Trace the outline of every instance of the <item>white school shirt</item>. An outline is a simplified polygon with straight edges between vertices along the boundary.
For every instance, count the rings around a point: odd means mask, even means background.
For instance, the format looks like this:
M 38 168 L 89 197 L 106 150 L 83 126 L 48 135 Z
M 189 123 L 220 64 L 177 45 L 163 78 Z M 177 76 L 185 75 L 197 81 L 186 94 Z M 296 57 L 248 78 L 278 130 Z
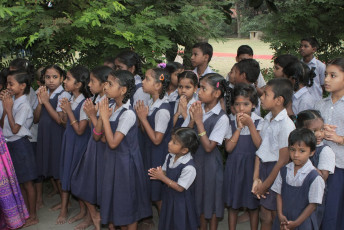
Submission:
M 259 120 L 258 124 L 256 128 L 257 131 L 260 131 L 262 129 L 264 121 L 264 119 L 253 112 L 251 114 L 251 118 L 254 124 L 256 120 Z M 249 126 L 244 126 L 242 130 L 240 131 L 240 135 L 251 135 L 250 131 L 248 127 Z M 230 139 L 231 138 L 233 134 L 232 132 L 232 128 L 230 126 L 227 133 L 225 136 L 226 139 Z M 236 115 L 230 114 L 229 117 L 229 119 L 235 123 L 235 127 L 237 127 L 237 124 Z
M 179 94 L 178 93 L 178 89 L 176 89 L 176 90 L 172 92 L 172 93 L 168 95 L 167 91 L 166 94 L 167 98 L 168 96 L 168 101 L 171 102 L 177 101 Z
M 3 104 L 1 99 L 0 104 L 0 117 L 2 117 L 3 113 Z
M 286 109 L 284 109 L 271 121 L 272 115 L 271 111 L 265 116 L 264 121 L 263 127 L 260 132 L 261 138 L 262 138 L 262 142 L 259 148 L 255 154 L 264 162 L 271 162 L 278 161 L 279 157 L 279 150 L 283 148 L 288 147 L 288 139 L 289 135 L 295 128 L 293 121 L 288 117 Z
M 89 119 L 88 118 L 88 117 L 86 113 L 83 108 L 84 108 L 84 104 L 86 103 L 86 99 L 83 103 L 82 107 L 80 111 L 80 121 L 83 120 Z M 102 99 L 106 97 L 105 93 L 101 98 L 99 94 L 95 100 L 95 104 L 98 104 Z M 97 116 L 99 116 L 99 109 L 97 112 Z M 95 97 L 92 97 L 92 102 L 94 98 Z
M 142 100 L 146 106 L 147 106 L 150 99 L 150 95 L 149 94 L 144 92 L 142 87 L 141 87 L 137 89 L 133 96 L 133 106 L 135 106 L 138 100 Z M 142 80 L 140 76 L 138 75 L 136 75 L 134 76 L 135 80 L 135 85 L 142 83 Z
M 28 100 L 28 99 L 27 95 L 23 95 L 18 98 L 14 100 L 12 111 L 13 116 L 15 123 L 21 126 L 17 134 L 13 134 L 10 126 L 9 124 L 8 117 L 6 114 L 4 121 L 4 126 L 3 130 L 4 138 L 5 136 L 7 142 L 12 142 L 20 139 L 21 138 L 26 136 L 31 137 L 31 135 L 30 128 L 33 122 L 33 111 Z
M 177 183 L 186 190 L 191 186 L 195 179 L 196 175 L 196 170 L 194 166 L 190 165 L 187 166 L 183 168 L 179 178 L 178 179 Z M 185 164 L 189 162 L 189 160 L 193 159 L 190 152 L 186 154 L 177 159 L 175 163 L 174 161 L 175 155 L 171 153 L 167 154 L 165 161 L 162 167 L 162 171 L 166 171 L 168 158 L 171 156 L 169 167 L 170 168 L 175 168 L 179 166 L 181 164 Z
M 119 118 L 118 125 L 116 131 L 120 132 L 124 135 L 128 135 L 127 134 L 136 121 L 136 115 L 134 111 L 129 109 L 130 105 L 130 101 L 128 100 L 127 102 L 120 107 L 115 111 L 114 110 L 111 116 L 110 115 L 109 121 L 115 121 L 120 113 L 123 109 L 127 109 L 127 110 L 123 112 L 121 116 Z M 115 103 L 112 107 L 112 110 L 116 109 L 115 108 Z
M 230 127 L 229 124 L 229 120 L 227 115 L 222 115 L 218 120 L 210 134 L 208 132 L 207 134 L 210 140 L 218 143 L 218 145 L 221 145 L 225 136 L 228 131 Z M 202 103 L 203 117 L 203 122 L 213 114 L 217 114 L 218 115 L 221 111 L 222 109 L 219 101 L 212 109 L 205 113 L 204 107 L 204 103 Z M 190 116 L 188 116 L 185 120 L 182 127 L 187 127 L 190 121 Z
M 260 88 L 264 87 L 266 84 L 266 82 L 261 72 L 260 73 L 257 80 L 257 87 Z
M 155 115 L 154 121 L 155 123 L 155 132 L 165 133 L 166 131 L 171 118 L 169 110 L 165 109 L 160 109 Z M 155 109 L 159 108 L 162 103 L 168 103 L 168 99 L 166 96 L 162 99 L 158 98 L 153 104 L 153 99 L 150 99 L 149 102 L 149 110 L 148 115 L 151 115 L 155 110 Z
M 69 100 L 71 98 L 71 94 L 65 91 L 58 96 L 58 101 L 56 109 L 57 112 L 62 112 L 62 109 L 60 107 L 60 100 L 63 98 L 67 98 Z M 50 95 L 50 99 L 52 99 L 56 96 L 55 95 L 63 91 L 64 89 L 61 84 L 57 89 L 55 89 L 53 93 Z M 48 93 L 49 95 L 50 91 L 48 88 Z
M 337 135 L 342 136 L 344 136 L 344 96 L 334 104 L 332 103 L 331 95 L 319 101 L 315 104 L 315 109 L 320 111 L 321 115 L 324 119 L 324 123 L 337 126 L 336 131 Z M 339 145 L 331 141 L 324 140 L 324 144 L 325 144 L 329 145 L 335 154 L 336 167 L 343 169 L 344 169 L 344 145 Z
M 286 178 L 286 183 L 292 186 L 298 187 L 302 185 L 304 180 L 309 173 L 313 170 L 315 169 L 310 160 L 308 159 L 307 163 L 301 168 L 297 171 L 296 175 L 294 177 L 294 163 L 292 162 L 286 165 L 287 169 Z M 320 204 L 322 203 L 325 185 L 325 183 L 323 179 L 320 175 L 318 175 L 311 184 L 310 186 L 308 195 L 309 203 L 315 203 Z M 279 173 L 274 182 L 271 188 L 271 190 L 275 191 L 276 193 L 281 194 L 282 184 L 282 178 L 280 172 Z
M 292 109 L 295 115 L 297 115 L 299 112 L 310 109 L 313 109 L 315 104 L 316 100 L 310 93 L 307 87 L 303 87 L 293 94 L 292 101 Z
M 331 148 L 329 146 L 325 146 L 320 153 L 318 167 L 316 167 L 320 170 L 324 170 L 329 171 L 330 174 L 333 174 L 335 169 L 335 154 Z M 324 144 L 322 141 L 317 147 L 323 146 Z
M 210 73 L 215 73 L 215 71 L 213 71 L 208 65 L 207 67 L 202 75 L 200 76 L 198 76 L 197 70 L 198 70 L 197 66 L 193 71 L 198 77 L 199 80 L 200 78 L 201 77 L 202 77 L 207 74 Z
M 74 94 L 70 99 L 70 101 L 72 110 L 75 110 L 77 106 L 81 103 L 81 101 L 85 99 L 84 95 L 82 94 L 80 94 L 76 99 L 74 96 Z M 79 117 L 79 121 L 84 120 L 88 119 L 87 118 L 86 116 L 86 119 L 81 119 L 81 114 L 83 110 L 83 105 L 81 105 L 80 113 L 78 114 L 80 114 Z
M 314 57 L 313 58 L 309 63 L 306 63 L 310 69 L 314 67 L 315 67 L 315 72 L 316 76 L 313 80 L 313 85 L 310 87 L 308 87 L 309 91 L 313 97 L 317 100 L 323 99 L 322 98 L 323 91 L 321 86 L 324 85 L 326 66 L 326 65 Z M 303 60 L 300 61 L 304 62 Z
M 35 92 L 34 90 L 31 86 L 30 88 L 30 92 L 28 98 L 29 101 L 33 111 L 37 108 L 39 101 L 38 103 L 38 98 L 37 96 L 38 88 Z M 32 123 L 32 126 L 30 127 L 31 137 L 29 140 L 31 142 L 37 142 L 38 128 L 38 124 Z
M 196 100 L 193 96 L 193 98 L 191 98 L 187 105 L 187 116 L 186 118 L 190 116 L 189 111 L 190 108 L 193 103 L 197 101 Z M 174 110 L 174 114 L 177 112 L 179 104 L 179 100 L 181 99 L 177 99 L 176 103 L 175 104 Z M 184 123 L 186 119 L 184 119 L 184 121 L 181 127 L 185 127 L 189 124 L 184 125 Z M 183 115 L 179 115 L 179 118 L 183 117 L 181 116 Z

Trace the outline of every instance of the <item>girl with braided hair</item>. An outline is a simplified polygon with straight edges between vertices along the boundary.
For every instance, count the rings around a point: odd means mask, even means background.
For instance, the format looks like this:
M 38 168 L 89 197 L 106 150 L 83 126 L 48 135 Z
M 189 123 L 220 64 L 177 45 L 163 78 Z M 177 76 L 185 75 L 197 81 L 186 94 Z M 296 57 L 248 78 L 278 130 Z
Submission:
M 200 101 L 193 103 L 190 109 L 190 115 L 184 124 L 188 124 L 190 128 L 194 128 L 200 138 L 200 145 L 195 153 L 194 158 L 197 175 L 195 182 L 195 194 L 197 213 L 200 220 L 200 230 L 208 229 L 207 225 L 209 224 L 211 230 L 217 229 L 218 218 L 222 218 L 224 213 L 223 190 L 223 170 L 222 155 L 216 146 L 221 145 L 225 136 L 229 128 L 229 121 L 226 113 L 230 114 L 231 91 L 227 81 L 220 75 L 216 73 L 210 73 L 203 76 L 200 81 L 200 89 L 198 95 Z M 220 99 L 225 97 L 226 105 L 226 112 L 221 107 Z
M 141 124 L 143 132 L 144 143 L 142 151 L 145 169 L 155 168 L 159 166 L 162 166 L 168 153 L 168 143 L 171 137 L 172 119 L 170 113 L 170 105 L 166 94 L 170 81 L 170 77 L 165 69 L 158 68 L 147 70 L 143 84 L 143 90 L 151 95 L 151 99 L 149 102 L 149 107 L 144 105 L 143 101 L 139 101 L 136 105 L 136 112 Z M 150 181 L 150 198 L 157 206 L 159 211 L 160 211 L 162 196 L 162 181 Z
M 100 229 L 100 224 L 107 224 L 112 223 L 124 229 L 132 230 L 137 228 L 137 221 L 141 219 L 152 215 L 151 208 L 148 197 L 146 181 L 146 173 L 144 169 L 137 136 L 138 128 L 136 115 L 130 104 L 129 99 L 134 91 L 135 87 L 134 76 L 129 71 L 121 70 L 109 73 L 105 88 L 106 98 L 101 101 L 99 107 L 100 116 L 93 131 L 93 136 L 97 142 L 104 136 L 107 143 L 104 155 L 104 174 L 101 192 L 100 213 L 99 221 L 96 225 L 96 229 Z M 114 99 L 115 104 L 109 109 L 109 103 L 107 98 Z
M 313 83 L 313 79 L 316 77 L 315 68 L 310 69 L 306 64 L 300 61 L 296 61 L 298 62 L 293 62 L 288 65 L 284 68 L 283 67 L 283 72 L 284 76 L 288 78 L 292 82 L 293 86 L 294 93 L 293 95 L 292 102 L 287 109 L 289 116 L 293 116 L 304 110 L 310 109 L 314 108 L 315 103 L 317 99 L 312 96 L 307 87 L 312 87 Z
M 120 53 L 115 57 L 114 65 L 115 63 L 115 70 L 127 70 L 133 74 L 134 75 L 135 83 L 135 88 L 130 100 L 131 105 L 134 106 L 138 100 L 140 100 L 144 101 L 145 105 L 148 105 L 148 102 L 150 98 L 150 95 L 144 92 L 142 86 L 142 79 L 143 75 L 142 70 L 142 62 L 140 56 L 136 53 L 132 51 L 124 51 Z

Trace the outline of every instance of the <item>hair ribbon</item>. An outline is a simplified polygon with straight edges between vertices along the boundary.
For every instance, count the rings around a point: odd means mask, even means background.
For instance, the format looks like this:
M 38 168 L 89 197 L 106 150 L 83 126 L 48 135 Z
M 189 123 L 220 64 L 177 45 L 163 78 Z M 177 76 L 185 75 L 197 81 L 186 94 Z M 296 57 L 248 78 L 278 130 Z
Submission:
M 221 82 L 217 82 L 216 87 L 219 88 L 219 83 Z

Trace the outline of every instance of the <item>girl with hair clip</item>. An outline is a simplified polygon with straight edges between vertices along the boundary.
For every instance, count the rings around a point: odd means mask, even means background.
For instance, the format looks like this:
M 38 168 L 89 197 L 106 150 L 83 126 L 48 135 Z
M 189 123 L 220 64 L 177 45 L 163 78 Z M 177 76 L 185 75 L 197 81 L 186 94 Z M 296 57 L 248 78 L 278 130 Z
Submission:
M 25 227 L 36 224 L 39 222 L 36 211 L 36 191 L 33 180 L 37 178 L 37 169 L 35 159 L 35 157 L 32 146 L 29 141 L 29 137 L 31 137 L 31 133 L 29 130 L 32 124 L 33 118 L 33 112 L 27 97 L 30 91 L 30 77 L 27 72 L 18 71 L 16 72 L 10 72 L 7 78 L 7 90 L 2 92 L 1 95 L 2 104 L 4 109 L 4 115 L 3 134 L 6 139 L 8 148 L 19 184 L 27 207 L 28 208 L 30 217 L 26 221 Z
M 197 91 L 198 87 L 198 79 L 196 74 L 192 71 L 184 71 L 184 72 L 178 75 L 178 92 L 179 98 L 176 102 L 174 107 L 173 126 L 176 128 L 183 126 L 183 124 L 185 120 L 189 115 L 189 109 L 191 106 L 196 100 L 194 97 Z
M 86 119 L 80 120 L 80 113 L 83 103 L 89 95 L 87 88 L 90 75 L 88 69 L 82 66 L 77 66 L 70 69 L 67 73 L 66 79 L 64 81 L 65 90 L 73 95 L 70 100 L 66 98 L 61 99 L 61 107 L 63 111 L 67 116 L 67 121 L 63 121 L 66 125 L 66 130 L 64 134 L 61 149 L 60 172 L 60 176 L 62 191 L 62 200 L 60 213 L 55 224 L 62 224 L 66 223 L 68 215 L 68 205 L 71 188 L 71 179 L 72 173 L 76 167 L 86 149 L 88 140 L 90 135 L 90 130 L 88 126 L 88 120 Z M 80 213 L 68 221 L 72 223 L 81 219 L 85 216 L 86 205 L 79 199 L 80 209 Z M 88 224 L 83 222 L 75 228 L 78 229 L 84 229 L 85 225 L 89 226 L 92 222 L 88 215 Z
M 80 161 L 73 173 L 71 181 L 71 193 L 85 202 L 93 222 L 96 227 L 99 223 L 99 215 L 95 205 L 100 205 L 101 199 L 101 189 L 104 172 L 104 153 L 106 145 L 103 141 L 95 141 L 94 136 L 90 136 L 87 146 L 87 148 Z M 105 88 L 108 76 L 113 70 L 107 66 L 100 66 L 92 70 L 90 74 L 90 81 L 88 85 L 92 94 L 94 95 L 93 98 L 86 99 L 83 106 L 83 110 L 80 111 L 80 120 L 90 119 L 91 127 L 91 131 L 95 127 L 99 116 L 99 102 L 106 97 Z
M 240 208 L 247 208 L 249 213 L 251 229 L 256 230 L 258 229 L 258 220 L 259 210 L 258 212 L 259 201 L 251 192 L 252 187 L 255 161 L 255 153 L 260 145 L 262 140 L 259 133 L 263 125 L 263 118 L 260 117 L 253 112 L 258 103 L 258 95 L 254 87 L 251 85 L 243 83 L 235 84 L 232 100 L 232 109 L 234 114 L 229 114 L 230 122 L 230 127 L 229 131 L 226 135 L 226 150 L 229 154 L 226 163 L 224 175 L 224 201 L 229 210 L 228 219 L 229 229 L 236 229 L 238 214 Z
M 196 176 L 196 171 L 193 159 L 191 155 L 195 153 L 199 145 L 199 141 L 197 135 L 193 129 L 189 128 L 178 128 L 173 131 L 171 140 L 168 145 L 169 154 L 166 157 L 165 164 L 161 167 L 153 168 L 149 170 L 149 175 L 152 179 L 161 181 L 165 183 L 164 190 L 164 194 L 162 204 L 162 209 L 160 214 L 159 227 L 160 230 L 171 230 L 180 229 L 197 230 L 199 225 L 199 220 L 197 217 L 194 196 L 194 188 L 193 183 Z
M 62 84 L 65 77 L 65 72 L 58 65 L 51 65 L 44 68 L 41 73 L 46 85 L 40 87 L 37 91 L 38 102 L 39 102 L 34 112 L 34 123 L 38 123 L 37 146 L 36 158 L 38 173 L 38 179 L 36 182 L 37 194 L 37 207 L 39 208 L 43 206 L 43 179 L 51 177 L 53 183 L 60 179 L 60 161 L 62 140 L 65 129 L 64 125 L 61 121 L 65 120 L 66 114 L 63 113 L 59 102 L 63 97 L 70 98 L 70 94 L 63 89 Z M 59 204 L 53 206 L 51 210 L 57 210 L 61 207 L 59 202 Z M 58 181 L 57 185 L 60 195 L 61 193 L 61 186 Z
M 115 65 L 115 70 L 127 70 L 133 74 L 135 79 L 135 89 L 133 95 L 130 99 L 130 102 L 132 106 L 136 105 L 136 103 L 140 100 L 141 100 L 147 105 L 150 98 L 150 95 L 144 92 L 142 86 L 142 79 L 143 75 L 142 70 L 142 62 L 140 56 L 136 53 L 132 51 L 123 51 L 116 56 L 114 61 Z
M 172 118 L 174 114 L 174 110 L 176 102 L 179 98 L 178 91 L 178 74 L 180 74 L 184 69 L 183 65 L 177 62 L 170 62 L 166 64 L 165 70 L 168 71 L 170 78 L 170 83 L 168 88 L 166 94 L 168 97 L 169 102 L 171 107 L 171 116 Z
M 112 223 L 122 229 L 131 230 L 137 229 L 137 222 L 141 219 L 152 215 L 148 194 L 145 174 L 137 136 L 138 128 L 136 115 L 131 106 L 129 100 L 135 88 L 135 83 L 133 75 L 128 71 L 119 71 L 110 72 L 105 88 L 106 96 L 115 100 L 114 106 L 109 108 L 108 98 L 104 98 L 99 105 L 100 116 L 93 131 L 93 136 L 97 142 L 100 138 L 105 137 L 107 143 L 104 155 L 104 176 L 102 186 L 102 192 L 100 206 L 100 217 L 98 216 L 98 222 L 95 229 L 100 229 L 100 218 L 103 225 L 104 224 Z
M 147 93 L 151 95 L 151 99 L 149 102 L 149 106 L 145 106 L 143 101 L 138 102 L 135 109 L 142 128 L 144 133 L 144 146 L 142 151 L 144 164 L 146 170 L 160 166 L 164 163 L 165 158 L 168 153 L 168 143 L 171 136 L 172 120 L 170 116 L 170 105 L 166 93 L 169 83 L 168 71 L 158 68 L 147 70 L 143 84 L 143 90 Z M 150 181 L 150 198 L 157 206 L 160 213 L 162 194 L 162 181 Z
M 305 63 L 298 61 L 297 62 L 293 62 L 286 66 L 283 70 L 283 74 L 292 82 L 293 86 L 294 94 L 293 93 L 292 103 L 287 107 L 287 111 L 289 116 L 295 116 L 300 112 L 307 109 L 312 109 L 315 104 L 315 99 L 309 92 L 307 87 L 311 87 L 313 84 L 313 80 L 316 76 L 314 69 L 310 69 Z
M 198 96 L 200 101 L 193 104 L 190 109 L 190 116 L 186 122 L 189 126 L 196 129 L 201 143 L 194 156 L 197 175 L 195 182 L 195 197 L 198 217 L 200 217 L 200 230 L 208 229 L 208 221 L 211 230 L 217 229 L 218 222 L 217 218 L 222 218 L 224 213 L 223 190 L 223 170 L 222 155 L 216 146 L 221 145 L 225 136 L 229 128 L 229 120 L 226 113 L 230 114 L 231 91 L 227 81 L 220 75 L 216 73 L 210 73 L 201 78 L 200 83 L 200 88 Z M 226 112 L 222 110 L 220 103 L 220 99 L 225 97 L 226 105 Z

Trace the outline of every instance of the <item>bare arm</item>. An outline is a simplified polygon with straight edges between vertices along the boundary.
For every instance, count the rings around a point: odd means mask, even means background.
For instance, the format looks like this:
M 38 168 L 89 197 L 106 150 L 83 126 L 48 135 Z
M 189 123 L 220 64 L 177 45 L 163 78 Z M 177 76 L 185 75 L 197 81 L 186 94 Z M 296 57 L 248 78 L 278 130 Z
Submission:
M 158 168 L 152 168 L 147 171 L 149 171 L 148 175 L 152 178 L 151 179 L 159 180 L 166 184 L 169 187 L 179 192 L 183 192 L 185 189 L 181 186 L 175 181 L 172 180 L 166 176 L 164 170 L 163 172 L 161 167 L 156 167 Z
M 287 228 L 289 229 L 293 229 L 297 227 L 303 223 L 312 213 L 316 210 L 317 204 L 313 203 L 311 203 L 307 205 L 307 206 L 296 220 L 292 221 L 288 221 Z
M 227 153 L 228 152 L 232 152 L 236 146 L 239 139 L 240 133 L 242 129 L 241 128 L 237 128 L 235 132 L 234 133 L 231 138 L 225 140 L 225 145 Z

